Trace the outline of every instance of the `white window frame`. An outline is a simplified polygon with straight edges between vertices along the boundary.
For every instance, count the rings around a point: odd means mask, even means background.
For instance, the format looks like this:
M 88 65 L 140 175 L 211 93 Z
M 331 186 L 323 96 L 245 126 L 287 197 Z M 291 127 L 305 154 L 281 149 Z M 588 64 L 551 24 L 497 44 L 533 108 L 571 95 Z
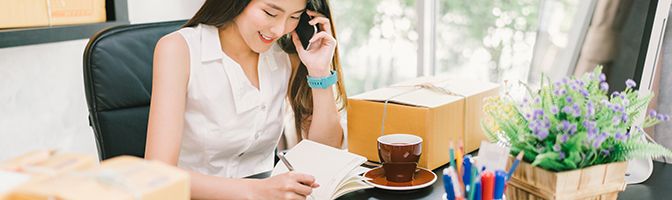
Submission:
M 436 60 L 435 62 L 436 54 L 436 25 L 439 8 L 438 0 L 416 0 L 416 8 L 418 24 L 416 28 L 418 33 L 417 66 L 417 77 L 426 76 L 433 76 L 436 72 Z

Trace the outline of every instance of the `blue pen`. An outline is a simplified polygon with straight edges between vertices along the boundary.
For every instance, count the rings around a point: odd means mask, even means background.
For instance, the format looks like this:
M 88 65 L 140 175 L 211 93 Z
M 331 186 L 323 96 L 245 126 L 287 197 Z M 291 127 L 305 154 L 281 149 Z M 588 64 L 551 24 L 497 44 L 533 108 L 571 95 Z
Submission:
M 443 170 L 443 174 L 444 188 L 447 195 L 447 200 L 455 200 L 455 197 L 454 190 L 451 178 L 449 175 L 448 170 L 449 172 L 448 168 L 446 168 Z
M 522 158 L 524 154 L 524 151 L 520 151 L 516 158 L 513 162 L 511 168 L 509 170 L 506 181 L 510 180 L 519 163 Z
M 482 200 L 482 193 L 481 195 L 482 191 L 481 183 L 478 179 L 475 184 L 474 190 L 475 190 L 474 196 L 473 200 Z
M 463 168 L 464 172 L 463 173 L 463 181 L 465 185 L 465 190 L 467 194 L 468 194 L 470 190 L 471 180 L 471 174 L 472 176 L 471 170 L 472 166 L 471 159 L 471 155 L 466 155 L 463 160 Z
M 506 181 L 507 174 L 505 171 L 501 170 L 497 170 L 495 173 L 495 179 L 494 196 L 494 200 L 502 200 L 504 192 L 504 188 Z

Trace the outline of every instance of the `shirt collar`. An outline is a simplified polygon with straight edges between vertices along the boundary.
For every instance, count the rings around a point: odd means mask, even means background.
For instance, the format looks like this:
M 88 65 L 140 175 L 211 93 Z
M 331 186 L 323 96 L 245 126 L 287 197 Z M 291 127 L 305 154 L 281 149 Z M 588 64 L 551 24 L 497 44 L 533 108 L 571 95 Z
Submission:
M 219 36 L 219 31 L 217 27 L 210 25 L 200 24 L 201 32 L 201 62 L 205 62 L 223 59 L 225 55 L 221 48 L 221 44 Z M 270 59 L 281 59 L 285 57 L 282 55 L 286 53 L 282 49 L 277 43 L 273 43 L 272 47 L 265 52 L 260 53 L 260 61 L 264 63 L 258 63 L 261 65 L 267 65 L 263 67 L 269 67 L 271 71 L 277 70 L 278 64 L 283 63 L 277 60 L 272 60 L 276 62 L 272 63 Z
M 223 58 L 223 53 L 221 49 L 220 43 L 219 34 L 217 27 L 210 25 L 201 24 L 201 61 L 204 62 L 211 61 Z

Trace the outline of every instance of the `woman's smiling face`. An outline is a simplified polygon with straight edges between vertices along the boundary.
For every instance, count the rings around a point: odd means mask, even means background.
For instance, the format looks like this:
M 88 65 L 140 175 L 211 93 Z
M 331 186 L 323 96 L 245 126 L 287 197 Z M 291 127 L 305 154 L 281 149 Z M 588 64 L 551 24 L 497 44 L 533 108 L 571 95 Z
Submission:
M 298 24 L 300 16 L 304 11 L 306 6 L 307 0 L 252 0 L 239 16 L 237 16 L 234 20 L 238 30 L 244 41 L 250 48 L 254 52 L 260 53 L 268 50 L 276 40 L 284 35 L 294 31 Z

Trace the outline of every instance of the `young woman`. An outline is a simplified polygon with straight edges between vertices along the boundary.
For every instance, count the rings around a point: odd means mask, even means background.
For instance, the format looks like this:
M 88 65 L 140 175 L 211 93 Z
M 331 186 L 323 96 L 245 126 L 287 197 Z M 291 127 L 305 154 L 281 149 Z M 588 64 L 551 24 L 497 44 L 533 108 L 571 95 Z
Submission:
M 301 137 L 339 148 L 344 140 L 338 111 L 343 108 L 345 94 L 340 79 L 341 73 L 327 0 L 207 0 L 194 17 L 181 29 L 162 38 L 157 44 L 154 57 L 153 82 L 152 95 L 145 155 L 147 159 L 158 160 L 177 166 L 190 172 L 192 197 L 199 199 L 305 199 L 318 184 L 311 175 L 292 172 L 264 179 L 244 179 L 249 176 L 269 171 L 273 168 L 274 150 L 283 130 L 283 118 L 287 101 L 294 112 L 296 127 Z M 308 24 L 319 26 L 321 31 L 312 37 L 309 49 L 304 49 L 295 32 L 300 16 L 305 12 L 312 17 Z M 317 7 L 318 12 L 306 10 L 307 3 Z

